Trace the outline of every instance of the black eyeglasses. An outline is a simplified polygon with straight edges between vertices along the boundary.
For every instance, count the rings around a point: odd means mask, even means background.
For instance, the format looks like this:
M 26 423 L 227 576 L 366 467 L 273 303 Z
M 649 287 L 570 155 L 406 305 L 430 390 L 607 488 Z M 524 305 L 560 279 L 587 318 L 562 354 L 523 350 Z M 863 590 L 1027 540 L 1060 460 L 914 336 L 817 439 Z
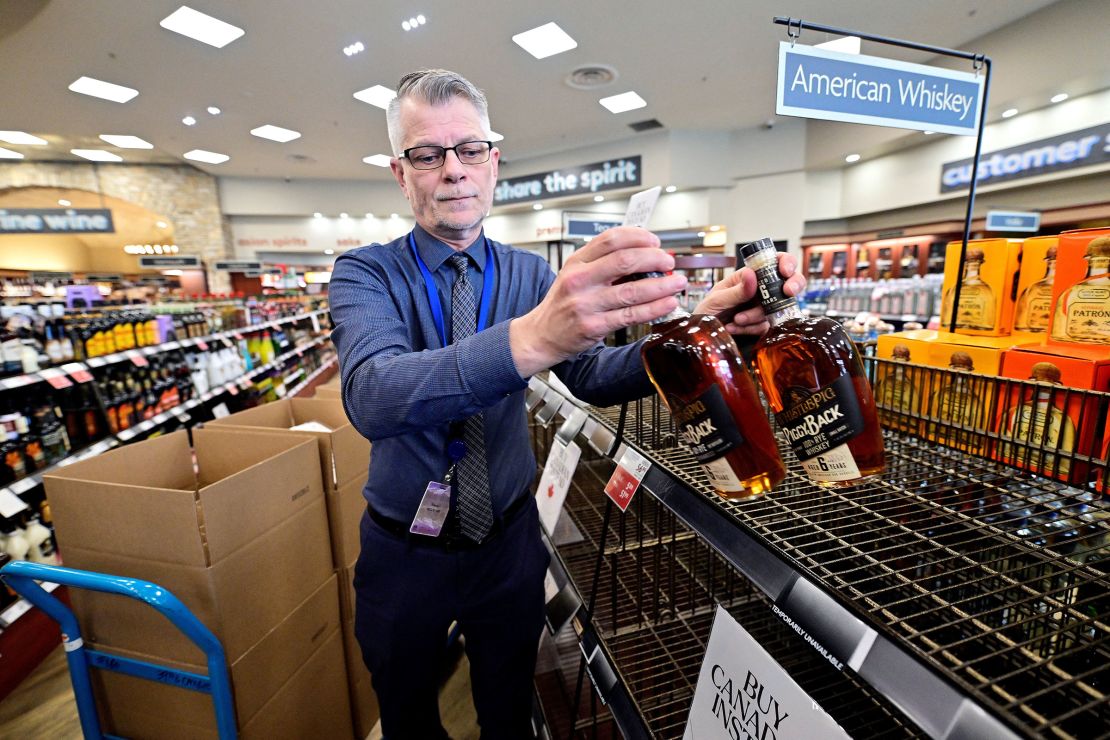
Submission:
M 444 165 L 447 151 L 454 151 L 460 162 L 467 165 L 475 165 L 484 163 L 489 160 L 493 142 L 487 141 L 469 141 L 451 147 L 431 146 L 422 146 L 414 147 L 404 150 L 402 157 L 408 160 L 415 169 L 422 170 L 429 170 L 436 169 Z

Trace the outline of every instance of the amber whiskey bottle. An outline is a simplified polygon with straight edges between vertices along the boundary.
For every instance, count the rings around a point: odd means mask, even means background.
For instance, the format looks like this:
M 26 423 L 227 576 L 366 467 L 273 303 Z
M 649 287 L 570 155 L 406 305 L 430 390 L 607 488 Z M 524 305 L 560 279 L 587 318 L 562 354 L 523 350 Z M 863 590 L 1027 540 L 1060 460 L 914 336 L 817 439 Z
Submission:
M 809 318 L 802 316 L 795 299 L 784 294 L 774 243 L 767 238 L 742 246 L 741 256 L 756 273 L 759 297 L 772 328 L 756 344 L 756 365 L 760 381 L 781 429 L 812 482 L 823 487 L 845 487 L 857 484 L 884 471 L 884 450 L 873 394 L 854 344 L 839 323 L 825 317 Z
M 734 341 L 719 320 L 712 316 L 687 313 L 679 309 L 654 323 L 653 332 L 645 340 L 641 352 L 649 377 L 670 410 L 681 440 L 703 468 L 712 486 L 721 497 L 731 500 L 743 500 L 763 495 L 783 480 L 785 471 L 772 430 L 756 389 Z

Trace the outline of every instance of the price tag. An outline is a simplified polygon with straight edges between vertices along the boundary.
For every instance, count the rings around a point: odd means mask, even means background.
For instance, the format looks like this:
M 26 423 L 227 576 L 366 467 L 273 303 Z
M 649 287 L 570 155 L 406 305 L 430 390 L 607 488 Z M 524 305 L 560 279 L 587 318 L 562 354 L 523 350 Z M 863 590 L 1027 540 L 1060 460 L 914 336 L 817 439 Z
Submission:
M 208 345 L 205 341 L 201 339 L 197 339 L 195 342 L 196 346 L 203 351 L 208 351 Z
M 581 449 L 573 442 L 565 444 L 557 438 L 553 443 L 535 495 L 541 522 L 550 535 L 554 533 L 566 499 L 571 481 L 581 456 Z
M 63 389 L 73 386 L 72 382 L 61 369 L 54 368 L 40 371 L 39 376 L 45 380 L 56 389 Z
M 226 417 L 230 415 L 228 408 L 225 403 L 220 403 L 215 406 L 212 411 L 214 417 L 218 419 Z
M 312 331 L 318 333 L 321 329 L 317 314 L 313 313 L 311 315 Z
M 36 382 L 36 376 L 28 375 L 19 375 L 0 381 L 0 387 L 7 389 L 11 389 L 21 387 Z
M 243 339 L 243 335 L 241 333 L 237 332 L 233 332 L 232 335 L 236 341 L 239 341 Z M 226 335 L 222 338 L 227 339 Z
M 37 476 L 30 476 L 22 479 L 10 485 L 9 490 L 17 495 L 20 495 L 34 488 L 41 483 L 41 477 Z
M 147 367 L 149 364 L 145 356 L 139 352 L 133 350 L 124 354 L 136 367 Z
M 13 517 L 28 508 L 27 504 L 8 488 L 0 489 L 0 517 L 7 518 Z
M 284 384 L 278 384 L 274 387 L 276 395 L 280 398 L 284 398 L 286 395 L 286 388 Z
M 630 447 L 626 446 L 623 454 L 620 458 L 616 469 L 605 487 L 605 493 L 622 511 L 626 511 L 641 483 L 650 468 L 650 462 Z
M 61 366 L 62 370 L 69 374 L 72 379 L 78 383 L 85 383 L 93 380 L 93 376 L 82 363 L 69 363 Z
M 234 396 L 238 395 L 240 389 L 234 383 L 226 385 L 227 392 Z
M 105 358 L 101 357 L 94 357 L 90 358 L 86 361 L 88 366 L 93 368 L 100 367 L 106 364 Z
M 145 356 L 150 356 L 159 353 L 163 351 L 167 351 L 170 348 L 159 345 L 157 346 L 147 346 L 139 351 Z
M 246 390 L 250 388 L 252 384 L 251 378 L 244 376 L 238 380 L 239 387 L 243 390 Z

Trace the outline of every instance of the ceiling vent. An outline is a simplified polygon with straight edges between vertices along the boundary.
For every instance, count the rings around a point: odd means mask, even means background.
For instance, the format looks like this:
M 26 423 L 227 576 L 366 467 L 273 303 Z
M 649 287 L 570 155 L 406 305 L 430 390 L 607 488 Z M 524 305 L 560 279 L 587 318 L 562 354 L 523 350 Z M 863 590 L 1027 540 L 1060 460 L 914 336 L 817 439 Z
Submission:
M 637 132 L 641 132 L 656 129 L 663 128 L 664 126 L 661 122 L 653 118 L 628 124 L 630 128 Z
M 591 90 L 609 85 L 617 79 L 619 74 L 612 66 L 596 64 L 598 65 L 584 65 L 573 70 L 565 79 L 566 84 L 573 88 L 581 90 Z

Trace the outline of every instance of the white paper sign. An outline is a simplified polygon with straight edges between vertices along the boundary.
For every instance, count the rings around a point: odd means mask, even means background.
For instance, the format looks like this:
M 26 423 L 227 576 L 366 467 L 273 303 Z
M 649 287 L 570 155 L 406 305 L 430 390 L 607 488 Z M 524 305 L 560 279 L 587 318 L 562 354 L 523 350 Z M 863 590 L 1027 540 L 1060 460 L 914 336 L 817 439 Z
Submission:
M 536 494 L 536 498 L 541 522 L 549 534 L 553 534 L 568 493 L 569 487 L 581 455 L 581 449 L 573 441 L 566 446 L 556 438 L 553 443 L 540 480 Z
M 801 689 L 781 666 L 722 608 L 718 606 L 683 740 L 825 740 L 850 737 Z
M 225 403 L 221 403 L 212 408 L 213 415 L 216 419 L 223 418 L 230 415 L 229 410 Z
M 646 228 L 661 192 L 661 186 L 656 186 L 647 190 L 637 193 L 630 198 L 623 225 Z

